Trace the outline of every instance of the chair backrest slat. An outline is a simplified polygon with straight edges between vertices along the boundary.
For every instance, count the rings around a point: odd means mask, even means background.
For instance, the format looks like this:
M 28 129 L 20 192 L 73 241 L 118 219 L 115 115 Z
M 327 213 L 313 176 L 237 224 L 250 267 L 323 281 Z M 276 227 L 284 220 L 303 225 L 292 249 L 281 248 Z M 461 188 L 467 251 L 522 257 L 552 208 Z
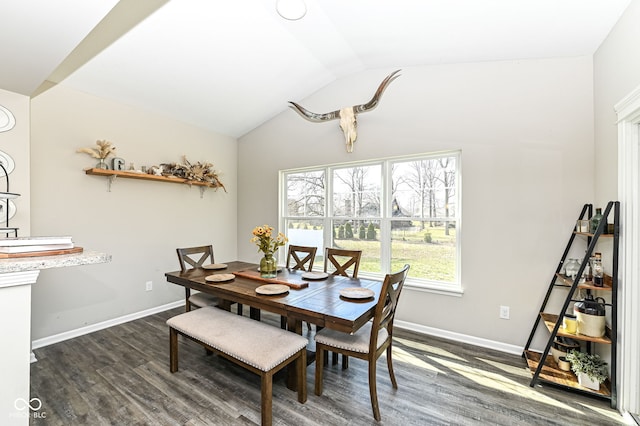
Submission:
M 360 260 L 362 254 L 362 250 L 347 250 L 327 247 L 325 250 L 324 267 L 324 272 L 329 272 L 328 267 L 330 263 L 335 269 L 332 273 L 332 275 L 339 275 L 353 278 L 357 278 Z M 348 269 L 353 267 L 353 272 L 349 274 Z
M 183 272 L 189 269 L 196 268 L 201 268 L 206 262 L 210 263 L 214 263 L 213 249 L 211 245 L 205 246 L 181 248 L 176 249 L 181 268 Z
M 287 268 L 291 268 L 295 270 L 302 270 L 308 272 L 312 270 L 316 252 L 318 247 L 305 246 L 293 245 L 289 245 L 286 266 Z M 301 254 L 307 254 L 301 259 Z M 294 261 L 296 265 L 290 266 L 292 265 L 292 261 Z

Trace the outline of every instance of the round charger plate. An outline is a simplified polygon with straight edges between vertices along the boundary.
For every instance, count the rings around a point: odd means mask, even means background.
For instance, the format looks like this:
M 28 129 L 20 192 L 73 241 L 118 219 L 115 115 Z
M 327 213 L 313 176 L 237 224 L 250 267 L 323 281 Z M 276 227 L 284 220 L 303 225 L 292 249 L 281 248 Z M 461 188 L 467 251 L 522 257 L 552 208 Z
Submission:
M 300 276 L 304 279 L 311 280 L 320 280 L 325 279 L 329 276 L 328 273 L 324 272 L 305 272 Z
M 274 295 L 287 293 L 289 291 L 289 287 L 287 285 L 275 284 L 266 284 L 268 285 L 263 285 L 256 288 L 256 293 L 264 295 Z
M 359 287 L 352 287 L 350 288 L 345 288 L 340 290 L 340 295 L 346 298 L 355 299 L 362 299 L 373 298 L 375 294 L 371 289 Z
M 231 281 L 235 279 L 235 275 L 233 274 L 213 274 L 215 275 L 210 275 L 204 278 L 208 282 L 224 282 Z
M 228 265 L 227 264 L 219 263 L 215 263 L 213 264 L 203 265 L 202 268 L 205 269 L 214 270 L 218 270 L 227 268 Z

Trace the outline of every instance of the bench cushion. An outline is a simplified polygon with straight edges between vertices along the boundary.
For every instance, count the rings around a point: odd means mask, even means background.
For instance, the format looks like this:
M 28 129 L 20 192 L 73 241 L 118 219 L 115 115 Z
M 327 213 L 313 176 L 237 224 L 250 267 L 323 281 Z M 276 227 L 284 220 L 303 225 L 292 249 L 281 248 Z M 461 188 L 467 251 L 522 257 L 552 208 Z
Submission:
M 169 326 L 189 336 L 262 371 L 269 371 L 291 356 L 307 346 L 308 340 L 300 335 L 222 310 L 216 307 L 206 307 L 181 314 L 171 318 L 166 322 Z

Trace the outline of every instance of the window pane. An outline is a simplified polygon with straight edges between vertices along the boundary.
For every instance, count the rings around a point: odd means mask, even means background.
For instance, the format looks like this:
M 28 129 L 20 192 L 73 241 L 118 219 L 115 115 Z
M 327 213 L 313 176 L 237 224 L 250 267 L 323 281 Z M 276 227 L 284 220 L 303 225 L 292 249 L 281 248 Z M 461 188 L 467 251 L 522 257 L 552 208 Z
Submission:
M 393 217 L 405 216 L 422 218 L 437 217 L 442 218 L 455 217 L 457 213 L 456 199 L 457 195 L 455 178 L 456 174 L 456 157 L 443 157 L 442 158 L 428 159 L 394 163 L 392 167 L 392 189 L 393 193 L 392 212 Z
M 408 262 L 411 266 L 410 275 L 415 278 L 444 282 L 456 282 L 456 245 L 456 221 L 422 221 L 392 220 L 391 265 L 391 271 L 396 271 L 400 269 Z
M 286 234 L 290 244 L 306 246 L 313 246 L 317 247 L 319 251 L 323 250 L 323 220 L 308 220 L 286 219 L 285 224 L 287 229 Z
M 325 174 L 323 170 L 298 173 L 286 174 L 287 202 L 287 206 L 288 216 L 306 217 L 311 216 L 323 216 L 325 203 Z
M 359 272 L 381 272 L 380 249 L 380 220 L 333 220 L 333 247 L 350 250 L 362 250 L 362 255 L 360 263 Z
M 380 217 L 381 181 L 381 165 L 370 165 L 372 166 L 353 167 L 333 170 L 333 216 L 350 217 Z

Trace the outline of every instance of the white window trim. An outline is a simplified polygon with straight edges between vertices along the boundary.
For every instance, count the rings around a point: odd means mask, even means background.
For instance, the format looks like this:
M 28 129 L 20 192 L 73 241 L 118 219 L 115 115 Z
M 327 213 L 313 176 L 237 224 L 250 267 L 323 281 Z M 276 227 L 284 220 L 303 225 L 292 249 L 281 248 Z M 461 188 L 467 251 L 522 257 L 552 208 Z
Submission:
M 618 302 L 620 306 L 619 313 L 618 365 L 617 380 L 619 384 L 618 407 L 621 412 L 640 413 L 640 356 L 640 337 L 636 326 L 640 323 L 640 313 L 637 308 L 640 304 L 640 241 L 640 174 L 638 167 L 640 160 L 640 85 L 614 107 L 618 117 L 618 196 L 621 204 L 620 219 L 622 232 L 621 233 L 619 288 Z
M 385 178 L 382 183 L 381 196 L 386 198 L 386 206 L 391 206 L 391 177 L 388 168 L 391 163 L 412 160 L 435 158 L 450 156 L 456 158 L 456 183 L 457 197 L 456 207 L 457 215 L 452 218 L 456 223 L 456 282 L 446 283 L 422 279 L 416 279 L 409 276 L 405 284 L 406 288 L 424 292 L 460 297 L 465 293 L 462 284 L 462 260 L 461 256 L 462 238 L 462 194 L 461 150 L 418 154 L 344 163 L 338 163 L 283 170 L 279 170 L 279 213 L 278 211 L 280 229 L 286 229 L 286 219 L 284 215 L 287 211 L 286 192 L 284 185 L 285 175 L 308 171 L 324 169 L 326 174 L 335 169 L 381 164 L 383 169 L 382 173 Z M 327 174 L 326 180 L 327 188 L 327 196 L 325 200 L 325 213 L 323 217 L 300 217 L 295 219 L 310 220 L 322 220 L 324 224 L 324 241 L 325 247 L 332 237 L 330 223 L 333 218 L 328 213 L 332 207 L 333 198 L 328 195 L 333 193 L 332 187 L 333 181 Z M 386 208 L 379 217 L 371 219 L 381 221 L 380 235 L 389 235 L 390 229 L 384 234 L 384 229 L 389 221 L 390 209 Z M 382 273 L 368 273 L 360 270 L 359 276 L 371 279 L 383 279 L 385 272 L 386 265 L 382 264 Z M 381 244 L 381 256 L 387 259 L 390 255 L 390 244 Z M 279 261 L 282 263 L 286 261 L 286 253 L 281 250 Z

